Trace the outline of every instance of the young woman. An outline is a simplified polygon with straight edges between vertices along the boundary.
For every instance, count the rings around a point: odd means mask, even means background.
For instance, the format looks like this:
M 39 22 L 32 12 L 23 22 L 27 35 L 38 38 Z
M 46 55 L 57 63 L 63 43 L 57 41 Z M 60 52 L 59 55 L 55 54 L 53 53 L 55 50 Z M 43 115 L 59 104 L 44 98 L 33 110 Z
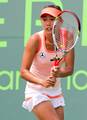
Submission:
M 49 120 L 47 119 L 54 120 L 64 120 L 64 99 L 63 94 L 61 88 L 61 82 L 60 78 L 65 77 L 72 74 L 73 73 L 74 65 L 74 50 L 72 50 L 69 52 L 61 63 L 65 63 L 65 66 L 58 68 L 56 68 L 56 71 L 54 70 L 51 71 L 52 65 L 50 59 L 54 57 L 55 55 L 53 44 L 52 32 L 52 28 L 55 17 L 57 17 L 61 11 L 60 7 L 58 6 L 51 5 L 42 9 L 40 16 L 41 22 L 42 22 L 43 30 L 32 35 L 29 40 L 25 48 L 23 56 L 21 68 L 20 73 L 22 78 L 28 82 L 26 82 L 25 95 L 25 99 L 23 103 L 23 107 L 29 111 L 33 111 L 39 120 Z M 52 74 L 53 78 L 50 77 Z M 59 54 L 60 55 L 61 55 L 60 51 Z

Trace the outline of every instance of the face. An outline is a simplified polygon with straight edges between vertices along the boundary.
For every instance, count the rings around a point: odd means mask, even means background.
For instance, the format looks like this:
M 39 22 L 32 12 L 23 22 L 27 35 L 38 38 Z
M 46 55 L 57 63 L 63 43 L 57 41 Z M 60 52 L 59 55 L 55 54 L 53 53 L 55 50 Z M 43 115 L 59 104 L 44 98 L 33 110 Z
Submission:
M 41 17 L 41 20 L 43 28 L 47 33 L 52 33 L 52 28 L 55 17 L 48 15 L 44 15 L 46 16 Z

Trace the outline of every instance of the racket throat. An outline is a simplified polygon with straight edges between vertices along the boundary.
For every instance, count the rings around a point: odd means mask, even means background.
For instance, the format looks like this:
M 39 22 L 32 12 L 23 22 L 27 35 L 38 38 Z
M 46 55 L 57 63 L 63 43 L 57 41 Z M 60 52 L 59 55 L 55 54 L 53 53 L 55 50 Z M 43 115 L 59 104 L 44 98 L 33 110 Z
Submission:
M 60 60 L 60 59 L 57 55 L 53 58 L 49 60 L 51 61 L 53 66 L 59 66 Z
M 59 63 L 60 59 L 56 53 L 56 56 L 49 60 L 52 62 L 53 61 L 58 61 Z

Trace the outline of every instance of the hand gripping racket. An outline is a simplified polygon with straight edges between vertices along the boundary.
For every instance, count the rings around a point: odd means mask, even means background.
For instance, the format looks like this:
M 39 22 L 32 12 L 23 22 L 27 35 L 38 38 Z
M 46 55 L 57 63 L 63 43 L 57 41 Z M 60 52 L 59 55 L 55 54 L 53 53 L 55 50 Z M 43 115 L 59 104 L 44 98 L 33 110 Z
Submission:
M 53 27 L 52 30 L 53 41 L 55 53 L 55 57 L 51 59 L 53 66 L 59 66 L 60 61 L 61 61 L 70 50 L 73 49 L 79 39 L 81 28 L 80 21 L 77 15 L 73 12 L 67 10 L 63 10 L 65 11 L 62 11 L 54 21 Z M 59 50 L 62 54 L 62 55 L 60 58 L 58 55 Z

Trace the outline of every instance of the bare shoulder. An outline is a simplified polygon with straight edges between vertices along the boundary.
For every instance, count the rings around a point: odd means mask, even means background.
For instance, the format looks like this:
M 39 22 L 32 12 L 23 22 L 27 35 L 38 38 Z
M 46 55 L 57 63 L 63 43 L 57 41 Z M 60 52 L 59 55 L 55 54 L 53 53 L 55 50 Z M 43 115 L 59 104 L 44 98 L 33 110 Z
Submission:
M 37 32 L 33 34 L 30 38 L 34 40 L 36 40 L 40 39 L 39 33 Z
M 40 42 L 40 37 L 38 33 L 34 33 L 29 39 L 26 45 L 27 50 L 28 49 L 32 49 L 36 51 L 38 50 Z

